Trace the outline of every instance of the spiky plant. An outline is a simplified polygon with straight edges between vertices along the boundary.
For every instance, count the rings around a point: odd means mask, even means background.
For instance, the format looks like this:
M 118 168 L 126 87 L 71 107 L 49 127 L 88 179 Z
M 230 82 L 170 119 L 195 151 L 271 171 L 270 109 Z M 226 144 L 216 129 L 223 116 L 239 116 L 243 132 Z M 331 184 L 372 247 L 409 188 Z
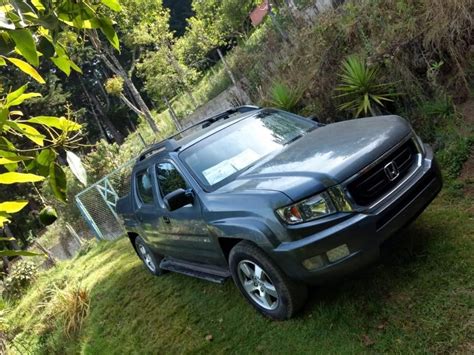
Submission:
M 302 95 L 302 91 L 298 88 L 290 88 L 285 84 L 276 82 L 272 86 L 270 90 L 270 96 L 269 105 L 288 111 L 293 111 L 301 99 Z
M 362 112 L 365 116 L 369 113 L 373 116 L 377 115 L 381 107 L 384 107 L 384 102 L 389 102 L 394 101 L 390 98 L 400 94 L 391 92 L 394 83 L 379 83 L 379 78 L 380 68 L 377 66 L 368 67 L 365 61 L 355 56 L 350 56 L 342 63 L 342 74 L 339 75 L 341 79 L 341 83 L 336 89 L 340 94 L 336 98 L 347 100 L 338 106 L 338 109 L 343 111 L 348 110 L 354 113 L 355 117 L 359 117 Z

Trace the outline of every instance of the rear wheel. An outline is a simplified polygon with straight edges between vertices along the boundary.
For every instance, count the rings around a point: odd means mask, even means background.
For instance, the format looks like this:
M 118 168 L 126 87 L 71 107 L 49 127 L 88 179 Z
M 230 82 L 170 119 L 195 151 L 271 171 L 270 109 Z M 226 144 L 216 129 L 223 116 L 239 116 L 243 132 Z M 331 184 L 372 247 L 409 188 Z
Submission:
M 141 237 L 136 237 L 135 242 L 136 249 L 147 270 L 154 275 L 158 276 L 162 274 L 163 270 L 159 267 L 160 261 L 161 263 L 161 258 L 156 257 L 155 255 L 143 240 Z
M 248 242 L 244 241 L 239 243 L 231 250 L 229 258 L 230 268 L 235 283 L 245 298 L 261 313 L 268 317 L 278 320 L 283 320 L 291 318 L 304 304 L 307 297 L 307 290 L 306 286 L 289 279 L 269 257 L 261 250 L 256 246 Z

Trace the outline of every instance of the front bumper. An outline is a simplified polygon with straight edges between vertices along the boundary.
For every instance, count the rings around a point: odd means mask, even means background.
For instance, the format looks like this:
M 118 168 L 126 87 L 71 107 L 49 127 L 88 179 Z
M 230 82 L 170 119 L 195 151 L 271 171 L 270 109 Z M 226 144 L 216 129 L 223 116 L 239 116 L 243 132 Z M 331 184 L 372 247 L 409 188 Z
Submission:
M 395 188 L 383 202 L 366 211 L 351 214 L 342 218 L 342 222 L 299 240 L 283 243 L 271 251 L 271 255 L 277 264 L 292 278 L 308 283 L 320 283 L 355 271 L 373 262 L 378 258 L 381 244 L 401 228 L 408 224 L 420 214 L 438 194 L 442 187 L 442 181 L 439 167 L 434 159 L 432 150 L 427 145 L 425 156 L 416 172 L 408 179 Z M 325 258 L 326 264 L 311 271 L 303 266 L 303 261 L 318 255 L 325 255 L 326 252 L 344 244 L 347 245 L 350 254 L 332 263 Z

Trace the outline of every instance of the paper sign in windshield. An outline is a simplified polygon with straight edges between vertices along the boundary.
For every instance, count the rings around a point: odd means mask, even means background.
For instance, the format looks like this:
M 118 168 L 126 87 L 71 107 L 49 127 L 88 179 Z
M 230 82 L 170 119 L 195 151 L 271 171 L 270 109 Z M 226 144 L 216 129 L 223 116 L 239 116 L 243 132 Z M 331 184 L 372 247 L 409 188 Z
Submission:
M 203 171 L 203 174 L 209 184 L 213 185 L 223 180 L 236 172 L 241 170 L 253 163 L 261 157 L 256 152 L 251 149 L 247 149 L 237 155 Z

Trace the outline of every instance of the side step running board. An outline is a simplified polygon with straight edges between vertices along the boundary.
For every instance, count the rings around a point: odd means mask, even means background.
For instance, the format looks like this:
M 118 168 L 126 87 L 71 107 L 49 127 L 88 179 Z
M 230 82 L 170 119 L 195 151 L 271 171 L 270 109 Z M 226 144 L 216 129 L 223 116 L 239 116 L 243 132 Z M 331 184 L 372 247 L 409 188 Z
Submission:
M 174 259 L 170 259 L 164 258 L 159 265 L 161 269 L 179 273 L 198 278 L 217 283 L 221 284 L 224 283 L 227 278 L 231 277 L 229 270 L 222 268 L 214 266 L 207 265 L 195 263 Z

